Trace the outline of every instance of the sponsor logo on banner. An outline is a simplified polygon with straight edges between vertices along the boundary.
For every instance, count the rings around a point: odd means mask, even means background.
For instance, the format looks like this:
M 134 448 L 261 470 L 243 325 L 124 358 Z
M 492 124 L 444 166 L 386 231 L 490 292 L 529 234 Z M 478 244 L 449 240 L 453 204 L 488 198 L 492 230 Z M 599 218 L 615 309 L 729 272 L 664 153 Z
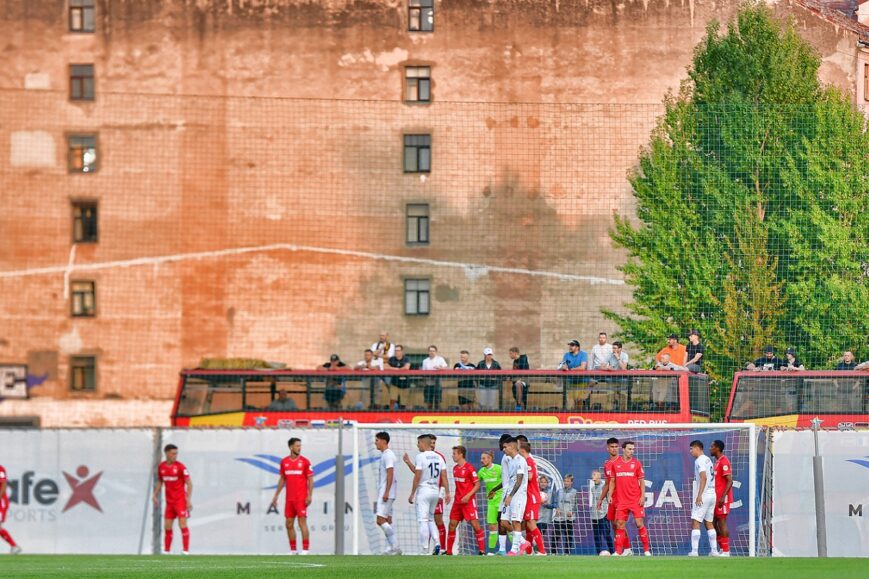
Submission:
M 58 513 L 56 506 L 60 497 L 60 486 L 57 479 L 49 477 L 37 478 L 35 471 L 25 471 L 19 479 L 10 478 L 8 482 L 9 501 L 21 508 L 10 511 L 15 521 L 56 521 Z M 86 505 L 102 514 L 102 508 L 93 493 L 102 476 L 102 471 L 92 475 L 88 466 L 80 465 L 75 470 L 74 475 L 64 471 L 62 473 L 71 491 L 71 495 L 64 505 L 60 512 L 65 513 L 80 504 Z

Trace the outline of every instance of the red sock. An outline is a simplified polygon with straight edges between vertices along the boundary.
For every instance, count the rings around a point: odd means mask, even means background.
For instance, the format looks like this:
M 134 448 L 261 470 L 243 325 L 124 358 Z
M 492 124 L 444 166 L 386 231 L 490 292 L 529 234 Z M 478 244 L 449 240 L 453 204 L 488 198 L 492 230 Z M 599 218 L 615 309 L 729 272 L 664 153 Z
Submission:
M 0 529 L 0 538 L 1 538 L 7 542 L 11 547 L 16 547 L 17 545 L 16 543 L 8 532 L 4 529 Z
M 447 531 L 445 526 L 442 523 L 437 525 L 439 534 L 440 545 L 445 545 L 447 540 Z
M 616 532 L 615 541 L 615 545 L 616 553 L 620 555 L 622 554 L 626 537 L 625 529 L 618 529 Z
M 480 530 L 476 531 L 475 534 L 477 541 L 479 552 L 484 553 L 487 551 L 485 537 L 485 532 L 481 527 Z
M 297 544 L 296 539 L 292 538 L 293 539 L 289 539 L 290 551 L 292 552 L 296 552 L 297 548 Z
M 643 545 L 644 551 L 649 552 L 650 550 L 650 546 L 648 534 L 646 527 L 645 526 L 637 530 Z
M 164 551 L 170 552 L 173 538 L 173 530 L 166 530 L 164 533 Z
M 729 537 L 718 537 L 718 542 L 722 551 L 725 552 L 729 552 Z
M 304 551 L 308 551 L 310 546 L 310 540 L 308 539 L 304 539 L 304 537 L 302 541 L 303 549 Z
M 539 528 L 535 528 L 533 532 L 532 531 L 532 536 L 537 545 L 537 549 L 539 553 L 546 553 L 542 534 Z
M 189 528 L 181 528 L 182 541 L 183 551 L 188 553 L 189 549 L 190 535 Z
M 456 538 L 456 530 L 449 530 L 447 534 L 447 538 L 446 543 L 447 554 L 451 555 L 455 554 L 453 552 L 454 545 Z

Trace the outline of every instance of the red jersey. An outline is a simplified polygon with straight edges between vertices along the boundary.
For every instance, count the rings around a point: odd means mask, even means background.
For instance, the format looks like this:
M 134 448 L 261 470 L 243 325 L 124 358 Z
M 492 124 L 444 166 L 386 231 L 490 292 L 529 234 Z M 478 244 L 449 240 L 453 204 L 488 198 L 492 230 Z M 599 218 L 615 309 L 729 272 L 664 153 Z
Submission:
M 715 463 L 713 469 L 715 483 L 716 499 L 720 499 L 727 485 L 726 475 L 732 475 L 732 466 L 727 456 L 721 455 Z M 733 501 L 733 492 L 731 487 L 727 494 L 725 504 L 730 505 Z
M 614 469 L 614 463 L 620 457 L 616 456 L 608 459 L 604 464 L 604 476 L 605 480 L 611 481 L 615 476 Z
M 539 487 L 538 472 L 536 465 L 536 463 L 530 453 L 526 458 L 528 466 L 528 482 L 527 491 L 528 503 L 533 505 L 540 504 L 541 500 Z
M 185 483 L 190 478 L 189 473 L 185 465 L 177 461 L 170 463 L 163 461 L 158 467 L 158 478 L 164 485 L 166 502 L 171 503 L 186 502 L 186 496 Z
M 638 504 L 642 494 L 639 484 L 639 479 L 645 479 L 643 467 L 635 457 L 625 461 L 621 456 L 612 461 L 612 467 L 615 478 L 614 502 L 618 504 Z
M 286 496 L 287 500 L 303 500 L 307 498 L 308 479 L 313 476 L 310 460 L 300 455 L 294 459 L 290 456 L 285 457 L 281 463 L 280 469 L 286 485 Z
M 473 487 L 477 484 L 478 480 L 477 472 L 471 463 L 465 462 L 462 466 L 456 465 L 453 469 L 453 476 L 455 483 L 455 501 L 460 502 L 462 498 L 472 491 Z M 471 500 L 475 499 L 472 495 Z
M 0 484 L 7 482 L 8 484 L 7 474 L 5 469 L 1 464 L 0 467 Z M 6 494 L 4 489 L 4 494 L 0 496 L 0 502 L 1 502 L 6 498 Z

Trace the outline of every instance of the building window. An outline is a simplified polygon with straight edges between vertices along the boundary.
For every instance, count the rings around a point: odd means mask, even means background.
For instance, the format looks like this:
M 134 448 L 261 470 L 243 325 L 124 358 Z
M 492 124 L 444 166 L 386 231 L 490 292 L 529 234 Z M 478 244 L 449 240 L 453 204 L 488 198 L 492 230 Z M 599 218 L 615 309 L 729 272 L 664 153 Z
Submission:
M 95 26 L 95 0 L 69 0 L 69 30 L 73 32 L 94 32 Z
M 71 284 L 71 313 L 73 317 L 95 317 L 95 305 L 96 300 L 95 293 L 95 282 L 91 281 L 73 281 Z
M 70 66 L 70 96 L 71 100 L 91 101 L 94 100 L 95 91 L 94 80 L 94 64 L 79 64 Z
M 94 243 L 98 241 L 98 207 L 96 202 L 73 202 L 72 206 L 73 210 L 73 241 L 76 243 Z
M 72 356 L 70 359 L 71 377 L 70 382 L 70 389 L 73 391 L 96 391 L 96 358 L 92 356 Z
M 427 245 L 429 242 L 429 204 L 408 204 L 406 207 L 406 243 L 409 245 Z
M 68 167 L 70 172 L 92 173 L 96 170 L 97 162 L 97 140 L 95 135 L 73 135 L 68 137 Z
M 405 102 L 423 102 L 427 103 L 431 101 L 431 80 L 430 67 L 426 66 L 409 66 L 405 68 Z
M 409 0 L 409 31 L 432 32 L 434 27 L 433 4 L 434 0 Z
M 411 173 L 428 173 L 431 169 L 431 135 L 404 135 L 404 172 Z
M 430 280 L 426 279 L 405 279 L 405 315 L 428 315 L 430 312 Z

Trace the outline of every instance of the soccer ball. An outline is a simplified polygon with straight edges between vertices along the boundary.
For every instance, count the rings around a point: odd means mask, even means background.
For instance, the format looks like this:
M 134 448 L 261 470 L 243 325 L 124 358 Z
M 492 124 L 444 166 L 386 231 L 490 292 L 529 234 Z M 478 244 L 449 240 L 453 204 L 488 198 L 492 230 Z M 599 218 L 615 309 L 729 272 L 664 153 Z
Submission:
M 611 554 L 610 552 L 606 550 L 602 550 L 599 554 L 599 556 L 610 556 Z

